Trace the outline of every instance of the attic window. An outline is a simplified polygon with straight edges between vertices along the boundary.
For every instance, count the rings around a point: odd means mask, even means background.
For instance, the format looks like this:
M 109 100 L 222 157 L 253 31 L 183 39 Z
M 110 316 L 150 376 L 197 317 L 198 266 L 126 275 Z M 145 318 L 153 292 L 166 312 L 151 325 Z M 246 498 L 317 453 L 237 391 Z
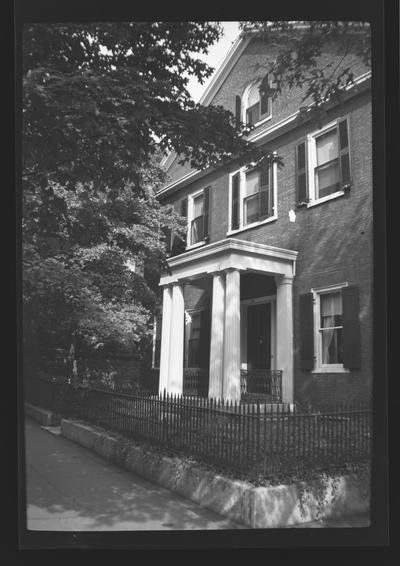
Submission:
M 242 113 L 243 119 L 247 125 L 255 125 L 260 122 L 271 117 L 271 99 L 264 93 L 260 93 L 260 87 L 263 82 L 268 81 L 268 77 L 262 81 L 254 82 L 247 87 L 243 95 L 242 106 Z

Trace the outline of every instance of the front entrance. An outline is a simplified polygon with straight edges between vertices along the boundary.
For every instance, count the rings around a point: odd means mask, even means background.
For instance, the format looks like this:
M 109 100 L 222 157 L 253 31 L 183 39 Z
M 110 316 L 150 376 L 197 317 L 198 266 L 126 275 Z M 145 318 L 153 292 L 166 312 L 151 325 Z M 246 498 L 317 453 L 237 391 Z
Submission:
M 256 305 L 249 305 L 247 308 L 247 369 L 251 370 L 256 369 L 271 369 L 271 303 L 265 303 Z
M 275 365 L 275 297 L 267 297 L 242 301 L 241 308 L 242 323 L 241 328 L 241 390 L 242 400 L 272 401 L 273 384 L 276 378 Z
M 241 302 L 241 370 L 268 370 L 275 369 L 275 297 L 269 298 L 260 298 Z

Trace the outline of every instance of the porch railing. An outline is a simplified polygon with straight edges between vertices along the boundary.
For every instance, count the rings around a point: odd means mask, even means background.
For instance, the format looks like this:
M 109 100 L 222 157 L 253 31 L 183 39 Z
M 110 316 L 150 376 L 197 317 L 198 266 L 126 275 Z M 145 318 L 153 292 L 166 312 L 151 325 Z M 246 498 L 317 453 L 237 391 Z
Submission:
M 282 401 L 282 370 L 258 369 L 253 369 L 251 370 L 241 370 L 241 394 L 243 399 L 261 396 L 268 396 L 271 403 L 278 403 Z
M 191 395 L 196 396 L 207 397 L 208 395 L 209 379 L 209 374 L 208 370 L 204 370 L 196 368 L 184 368 L 183 383 L 183 395 Z

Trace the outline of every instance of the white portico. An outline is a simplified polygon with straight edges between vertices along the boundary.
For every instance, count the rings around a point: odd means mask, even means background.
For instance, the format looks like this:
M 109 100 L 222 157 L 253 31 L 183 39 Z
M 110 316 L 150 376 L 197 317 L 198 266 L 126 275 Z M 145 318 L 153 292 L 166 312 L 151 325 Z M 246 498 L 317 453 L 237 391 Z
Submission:
M 293 402 L 293 321 L 292 288 L 297 252 L 231 238 L 189 251 L 169 259 L 170 273 L 161 277 L 160 284 L 163 288 L 163 302 L 159 390 L 180 395 L 183 390 L 184 330 L 185 309 L 183 288 L 185 284 L 206 277 L 212 277 L 211 325 L 208 396 L 236 401 L 240 400 L 241 342 L 241 308 L 240 285 L 241 273 L 251 273 L 264 274 L 274 277 L 276 284 L 276 332 L 275 336 L 276 368 L 282 369 L 282 401 L 286 403 Z

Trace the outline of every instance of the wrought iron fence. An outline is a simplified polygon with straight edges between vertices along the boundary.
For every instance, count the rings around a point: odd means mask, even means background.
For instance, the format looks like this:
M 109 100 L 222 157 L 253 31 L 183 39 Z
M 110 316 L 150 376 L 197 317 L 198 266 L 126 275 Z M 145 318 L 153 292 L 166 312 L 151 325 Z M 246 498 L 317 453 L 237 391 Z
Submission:
M 142 439 L 180 453 L 184 453 L 229 470 L 245 473 L 247 477 L 266 478 L 275 474 L 296 472 L 309 469 L 330 471 L 345 464 L 368 460 L 371 452 L 372 428 L 372 412 L 368 405 L 348 405 L 318 411 L 302 412 L 283 404 L 270 405 L 229 403 L 208 398 L 170 395 L 139 396 L 48 382 L 40 385 L 35 381 L 35 385 L 25 390 L 29 400 L 36 403 L 42 394 L 41 406 L 46 405 L 65 417 L 78 418 L 136 439 Z

